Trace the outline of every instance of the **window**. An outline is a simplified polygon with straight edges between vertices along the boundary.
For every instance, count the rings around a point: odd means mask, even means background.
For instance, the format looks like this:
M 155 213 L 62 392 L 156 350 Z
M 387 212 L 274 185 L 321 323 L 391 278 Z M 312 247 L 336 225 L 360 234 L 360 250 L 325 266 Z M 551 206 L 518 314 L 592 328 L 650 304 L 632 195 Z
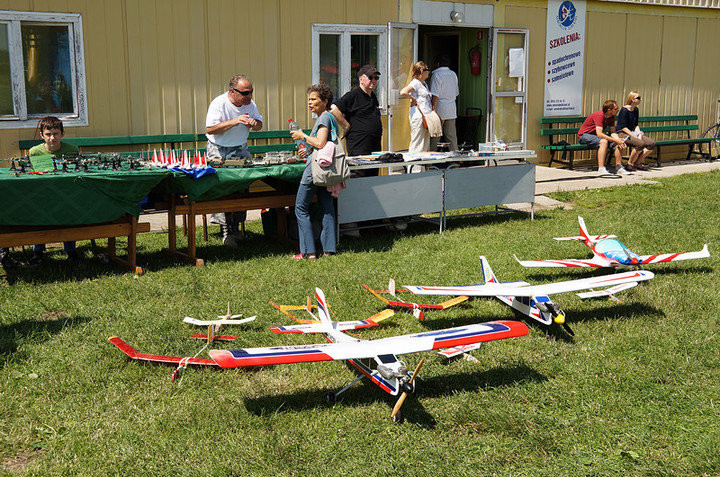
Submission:
M 0 11 L 0 128 L 36 127 L 38 118 L 49 115 L 60 117 L 67 126 L 88 125 L 81 16 L 77 14 L 65 14 Z
M 372 64 L 382 73 L 386 71 L 387 53 L 387 28 L 383 26 L 369 25 L 313 24 L 312 31 L 312 72 L 313 84 L 322 81 L 329 85 L 335 96 L 339 97 L 358 85 L 357 71 L 365 64 Z M 381 76 L 380 83 L 375 91 L 382 110 L 387 107 L 386 94 L 386 87 L 382 84 L 384 77 Z

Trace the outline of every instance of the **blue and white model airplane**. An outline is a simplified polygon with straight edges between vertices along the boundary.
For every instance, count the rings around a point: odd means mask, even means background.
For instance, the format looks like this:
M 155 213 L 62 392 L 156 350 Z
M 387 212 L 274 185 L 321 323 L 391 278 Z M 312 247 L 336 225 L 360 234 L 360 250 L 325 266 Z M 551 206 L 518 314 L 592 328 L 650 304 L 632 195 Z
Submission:
M 548 296 L 553 294 L 608 287 L 603 290 L 588 293 L 578 294 L 581 298 L 601 296 L 610 296 L 622 290 L 636 286 L 639 281 L 649 280 L 655 276 L 652 272 L 641 270 L 609 275 L 538 285 L 532 285 L 523 281 L 502 282 L 498 281 L 485 256 L 480 256 L 484 280 L 483 284 L 444 287 L 432 286 L 404 286 L 408 291 L 421 295 L 474 296 L 495 297 L 501 301 L 519 312 L 548 326 L 554 322 L 563 326 L 570 334 L 574 334 L 570 328 L 565 322 L 565 314 Z

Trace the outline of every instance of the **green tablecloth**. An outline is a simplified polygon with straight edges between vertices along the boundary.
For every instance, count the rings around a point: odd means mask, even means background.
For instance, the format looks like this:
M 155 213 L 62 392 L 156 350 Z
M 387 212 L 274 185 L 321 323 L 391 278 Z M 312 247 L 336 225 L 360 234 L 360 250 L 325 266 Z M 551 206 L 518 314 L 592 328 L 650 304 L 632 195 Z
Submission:
M 217 168 L 217 174 L 212 174 L 198 179 L 194 179 L 182 173 L 172 173 L 172 177 L 160 184 L 156 189 L 168 193 L 178 193 L 187 194 L 189 200 L 193 201 L 208 200 L 219 198 L 229 194 L 247 189 L 255 180 L 262 180 L 275 179 L 294 184 L 299 183 L 306 163 L 286 164 L 262 167 L 240 168 Z
M 6 169 L 0 169 L 0 225 L 75 225 L 100 223 L 115 220 L 126 214 L 130 214 L 138 217 L 141 211 L 140 202 L 148 193 L 164 179 L 170 177 L 172 173 L 163 169 L 157 169 L 133 171 L 102 171 L 75 173 L 20 174 L 15 176 Z

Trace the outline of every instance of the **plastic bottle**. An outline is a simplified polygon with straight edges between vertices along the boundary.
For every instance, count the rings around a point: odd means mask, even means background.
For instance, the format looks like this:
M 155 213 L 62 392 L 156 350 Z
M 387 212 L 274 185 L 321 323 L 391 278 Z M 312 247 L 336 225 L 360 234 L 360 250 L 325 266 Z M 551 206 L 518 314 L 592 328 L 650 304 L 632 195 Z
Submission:
M 297 148 L 298 151 L 304 150 L 307 150 L 308 146 L 308 145 L 305 141 L 301 140 L 297 140 L 295 141 Z M 289 124 L 289 130 L 292 131 L 297 130 L 301 130 L 300 126 L 291 118 L 288 120 Z

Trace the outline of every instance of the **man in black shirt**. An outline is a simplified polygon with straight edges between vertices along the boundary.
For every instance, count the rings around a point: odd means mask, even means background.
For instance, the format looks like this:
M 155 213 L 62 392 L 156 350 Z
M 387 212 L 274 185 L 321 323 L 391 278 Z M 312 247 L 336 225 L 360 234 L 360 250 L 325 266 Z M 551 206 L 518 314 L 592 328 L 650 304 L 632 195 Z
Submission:
M 355 88 L 344 95 L 333 104 L 330 111 L 344 130 L 343 136 L 346 140 L 348 156 L 365 155 L 382 149 L 382 125 L 380 115 L 379 103 L 374 91 L 377 85 L 380 74 L 373 65 L 365 65 L 358 71 L 359 87 Z

